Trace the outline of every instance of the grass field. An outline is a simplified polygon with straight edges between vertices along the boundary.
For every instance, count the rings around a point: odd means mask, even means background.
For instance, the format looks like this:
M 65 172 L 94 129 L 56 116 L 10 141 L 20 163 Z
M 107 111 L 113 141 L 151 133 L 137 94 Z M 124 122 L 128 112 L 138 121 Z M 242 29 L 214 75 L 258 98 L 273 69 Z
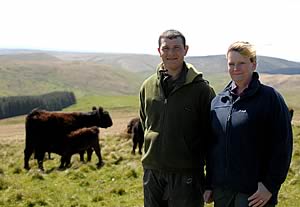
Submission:
M 113 127 L 109 129 L 100 129 L 100 142 L 102 149 L 102 154 L 105 164 L 101 169 L 96 169 L 96 156 L 94 155 L 91 163 L 80 163 L 78 154 L 72 157 L 72 166 L 66 170 L 58 170 L 60 156 L 53 154 L 54 160 L 47 160 L 43 163 L 46 170 L 43 174 L 37 170 L 37 166 L 34 160 L 30 161 L 31 170 L 26 172 L 23 168 L 24 132 L 24 116 L 4 120 L 0 120 L 0 206 L 7 207 L 35 207 L 39 206 L 68 207 L 92 207 L 96 206 L 109 207 L 143 207 L 142 169 L 139 155 L 131 155 L 131 138 L 124 132 L 128 119 L 137 115 L 137 109 L 138 105 L 136 96 L 123 97 L 85 97 L 79 100 L 77 104 L 65 110 L 68 111 L 88 111 L 93 105 L 102 106 L 111 113 L 114 123 Z M 281 189 L 279 197 L 279 203 L 278 207 L 300 207 L 300 125 L 295 123 L 293 127 L 294 133 L 294 149 L 291 168 L 290 168 L 288 177 Z

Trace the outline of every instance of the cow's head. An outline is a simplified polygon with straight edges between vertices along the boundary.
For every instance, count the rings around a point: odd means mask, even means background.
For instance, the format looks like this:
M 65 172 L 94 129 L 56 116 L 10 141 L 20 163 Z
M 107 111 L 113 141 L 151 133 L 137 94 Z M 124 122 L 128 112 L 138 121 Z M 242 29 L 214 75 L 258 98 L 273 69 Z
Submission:
M 130 133 L 128 134 L 132 133 L 132 131 L 133 127 L 139 123 L 140 121 L 139 117 L 134 117 L 136 118 L 131 119 L 127 125 L 127 133 Z
M 132 126 L 131 121 L 129 124 L 128 122 L 127 129 L 127 133 L 130 134 L 132 133 Z
M 94 107 L 92 109 L 94 113 L 96 113 L 99 119 L 98 126 L 98 127 L 105 128 L 111 127 L 113 124 L 112 120 L 108 111 L 105 110 L 101 107 L 98 108 Z

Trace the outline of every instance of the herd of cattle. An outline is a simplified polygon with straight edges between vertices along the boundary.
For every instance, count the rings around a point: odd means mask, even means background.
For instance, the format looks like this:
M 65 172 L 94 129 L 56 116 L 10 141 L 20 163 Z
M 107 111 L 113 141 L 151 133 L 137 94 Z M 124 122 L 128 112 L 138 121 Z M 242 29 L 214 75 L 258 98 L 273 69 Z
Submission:
M 99 128 L 106 128 L 111 127 L 113 123 L 110 114 L 101 107 L 97 108 L 93 107 L 91 112 L 84 113 L 80 112 L 64 113 L 66 112 L 51 112 L 39 109 L 35 109 L 28 114 L 26 118 L 25 127 L 26 135 L 25 139 L 24 162 L 24 168 L 28 170 L 30 169 L 29 164 L 30 157 L 34 154 L 34 158 L 36 159 L 40 170 L 44 170 L 43 164 L 45 153 L 51 153 L 55 153 L 61 156 L 60 164 L 59 168 L 64 168 L 69 167 L 72 155 L 79 153 L 80 155 L 80 161 L 84 161 L 84 153 L 87 152 L 87 161 L 90 161 L 94 150 L 98 158 L 97 166 L 100 167 L 104 164 L 101 154 L 101 149 L 99 143 Z M 143 132 L 139 119 L 135 118 L 128 123 L 127 132 L 132 134 L 134 144 L 133 147 L 132 154 L 135 154 L 135 149 L 138 142 L 139 146 L 139 153 L 142 154 L 142 147 L 144 139 Z
M 24 169 L 30 169 L 29 164 L 29 160 L 33 152 L 37 160 L 39 169 L 44 170 L 43 165 L 44 156 L 46 152 L 50 153 L 52 152 L 61 155 L 61 161 L 60 168 L 67 167 L 70 163 L 71 156 L 76 153 L 79 153 L 82 159 L 85 151 L 88 153 L 88 159 L 90 159 L 92 150 L 94 150 L 99 160 L 97 164 L 100 167 L 103 163 L 100 150 L 99 139 L 99 131 L 98 127 L 105 128 L 112 126 L 112 120 L 108 112 L 101 107 L 97 108 L 93 107 L 92 111 L 85 113 L 75 112 L 71 113 L 55 112 L 50 112 L 43 110 L 35 109 L 27 115 L 25 125 L 26 135 L 25 139 L 24 162 Z
M 91 112 L 84 113 L 80 112 L 65 113 L 63 112 L 51 112 L 39 109 L 35 109 L 27 115 L 25 125 L 26 135 L 25 139 L 24 162 L 24 169 L 30 170 L 29 161 L 32 154 L 37 161 L 39 170 L 44 170 L 43 164 L 45 153 L 49 153 L 49 159 L 52 152 L 61 156 L 60 164 L 59 168 L 64 168 L 69 167 L 72 155 L 79 153 L 80 155 L 80 161 L 84 161 L 84 155 L 87 151 L 87 161 L 90 161 L 94 150 L 98 158 L 97 166 L 100 167 L 104 164 L 101 154 L 101 149 L 99 143 L 99 128 L 106 128 L 111 127 L 113 123 L 110 114 L 101 107 L 97 108 L 93 107 Z M 127 133 L 131 134 L 133 145 L 131 154 L 135 154 L 135 151 L 138 145 L 138 153 L 142 155 L 142 148 L 144 141 L 144 134 L 141 123 L 138 117 L 130 120 L 127 126 Z M 293 116 L 294 110 L 289 108 L 291 120 Z

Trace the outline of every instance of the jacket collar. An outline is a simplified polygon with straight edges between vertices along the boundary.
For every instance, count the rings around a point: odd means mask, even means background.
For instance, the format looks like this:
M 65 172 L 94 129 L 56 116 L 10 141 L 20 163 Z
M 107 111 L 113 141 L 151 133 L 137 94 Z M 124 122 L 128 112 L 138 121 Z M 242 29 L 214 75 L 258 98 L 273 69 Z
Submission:
M 259 80 L 259 74 L 257 72 L 253 72 L 252 78 L 248 86 L 244 91 L 241 96 L 241 98 L 244 97 L 253 95 L 259 88 L 261 84 Z M 231 89 L 233 82 L 234 81 L 230 81 L 223 91 L 219 94 L 222 96 L 229 96 L 230 94 Z
M 187 71 L 187 72 L 184 84 L 187 84 L 197 80 L 203 80 L 202 75 L 203 77 L 202 72 L 197 71 L 195 67 L 191 64 L 184 62 L 183 66 L 183 70 L 186 69 Z M 161 63 L 157 66 L 156 73 L 157 71 L 157 75 L 158 81 L 161 77 L 160 73 L 162 72 L 166 72 L 166 71 L 163 66 L 163 63 Z

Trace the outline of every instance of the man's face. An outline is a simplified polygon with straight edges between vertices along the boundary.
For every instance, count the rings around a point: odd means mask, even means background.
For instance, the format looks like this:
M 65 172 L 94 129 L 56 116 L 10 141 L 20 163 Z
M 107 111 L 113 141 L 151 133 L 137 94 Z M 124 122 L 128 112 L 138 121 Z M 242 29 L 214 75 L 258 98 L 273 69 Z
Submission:
M 184 59 L 185 54 L 186 55 L 188 50 L 188 46 L 184 47 L 182 39 L 179 37 L 171 39 L 165 38 L 161 38 L 161 44 L 159 49 L 158 47 L 158 51 L 162 60 L 164 64 L 165 69 L 170 70 L 181 70 Z

